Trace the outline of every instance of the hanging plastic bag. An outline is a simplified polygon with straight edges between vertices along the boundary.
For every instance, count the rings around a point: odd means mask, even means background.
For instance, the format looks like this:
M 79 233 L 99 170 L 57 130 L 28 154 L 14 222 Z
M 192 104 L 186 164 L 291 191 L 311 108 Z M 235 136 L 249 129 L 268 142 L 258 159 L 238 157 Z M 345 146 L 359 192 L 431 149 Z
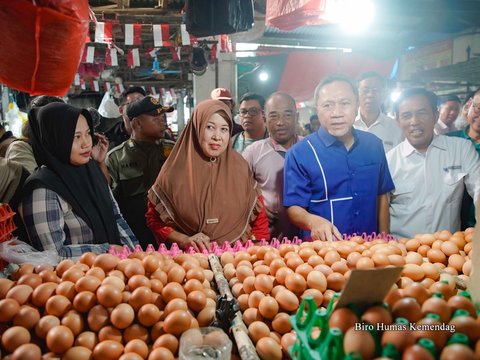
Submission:
M 55 266 L 60 262 L 60 258 L 56 250 L 39 251 L 23 241 L 17 239 L 13 239 L 0 243 L 0 258 L 8 263 L 12 263 L 21 265 L 26 263 L 34 265 L 34 266 L 47 264 Z
M 87 0 L 39 0 L 35 2 L 24 0 L 0 0 L 0 32 L 2 36 L 0 47 L 0 82 L 12 88 L 26 92 L 32 95 L 46 94 L 44 95 L 62 96 L 66 94 L 72 83 L 81 58 L 87 33 L 89 29 L 89 9 Z
M 116 104 L 110 91 L 106 91 L 102 99 L 101 103 L 97 111 L 101 114 L 100 115 L 106 118 L 116 118 L 120 116 L 121 116 L 118 106 Z

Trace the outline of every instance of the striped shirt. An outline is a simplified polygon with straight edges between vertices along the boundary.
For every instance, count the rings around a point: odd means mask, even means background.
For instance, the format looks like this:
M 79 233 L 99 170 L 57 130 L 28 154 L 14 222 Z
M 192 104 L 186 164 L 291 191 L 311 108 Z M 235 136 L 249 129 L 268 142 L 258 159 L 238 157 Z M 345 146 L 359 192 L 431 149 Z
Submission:
M 95 244 L 94 239 L 93 232 L 85 221 L 74 213 L 70 204 L 69 204 L 55 192 L 49 189 L 43 188 L 39 188 L 34 190 L 31 194 L 24 198 L 19 210 L 26 228 L 33 247 L 41 251 L 48 250 L 56 250 L 61 258 L 75 258 L 79 257 L 86 252 L 103 253 L 109 250 L 110 243 Z M 114 216 L 118 227 L 121 243 L 128 246 L 132 249 L 138 242 L 120 212 L 117 204 L 110 191 L 110 196 L 113 203 Z

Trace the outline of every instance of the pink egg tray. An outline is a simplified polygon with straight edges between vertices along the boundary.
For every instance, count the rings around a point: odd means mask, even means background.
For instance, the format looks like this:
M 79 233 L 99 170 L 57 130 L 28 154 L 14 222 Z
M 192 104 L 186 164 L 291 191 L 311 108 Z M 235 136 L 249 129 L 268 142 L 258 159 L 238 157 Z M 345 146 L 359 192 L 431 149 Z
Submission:
M 211 252 L 204 250 L 202 253 L 206 255 L 212 253 L 219 256 L 226 252 L 234 252 L 244 251 L 254 245 L 261 246 L 271 246 L 277 248 L 283 244 L 288 244 L 299 245 L 304 241 L 296 237 L 289 239 L 285 237 L 281 239 L 274 238 L 268 241 L 264 239 L 254 243 L 252 240 L 242 243 L 238 240 L 233 243 L 228 243 L 226 242 L 221 245 L 215 242 L 211 242 Z M 198 252 L 191 246 L 184 250 L 180 249 L 176 243 L 171 245 L 169 250 L 166 245 L 161 243 L 156 251 L 154 245 L 149 244 L 144 252 L 157 252 L 174 257 L 179 254 L 194 254 Z M 381 239 L 388 241 L 393 241 L 397 239 L 390 234 L 380 233 L 381 234 L 374 233 L 368 234 L 364 233 L 361 235 L 354 234 L 350 235 L 343 234 L 343 240 L 349 240 L 355 236 L 361 236 L 366 241 L 371 241 Z M 109 253 L 123 259 L 127 258 L 132 252 L 143 252 L 144 250 L 138 244 L 133 251 L 126 246 L 123 247 L 123 251 L 117 251 L 111 247 Z

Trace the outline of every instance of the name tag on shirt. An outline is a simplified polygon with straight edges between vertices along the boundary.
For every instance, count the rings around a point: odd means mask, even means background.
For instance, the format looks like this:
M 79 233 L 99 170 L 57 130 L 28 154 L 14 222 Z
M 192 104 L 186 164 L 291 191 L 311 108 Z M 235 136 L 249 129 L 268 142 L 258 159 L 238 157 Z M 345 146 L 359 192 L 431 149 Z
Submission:
M 443 168 L 444 171 L 447 172 L 453 170 L 461 170 L 462 168 L 462 166 L 460 165 L 454 165 L 452 166 L 448 166 Z
M 211 219 L 207 219 L 206 222 L 208 224 L 216 224 L 220 221 L 219 220 L 218 218 L 215 218 Z

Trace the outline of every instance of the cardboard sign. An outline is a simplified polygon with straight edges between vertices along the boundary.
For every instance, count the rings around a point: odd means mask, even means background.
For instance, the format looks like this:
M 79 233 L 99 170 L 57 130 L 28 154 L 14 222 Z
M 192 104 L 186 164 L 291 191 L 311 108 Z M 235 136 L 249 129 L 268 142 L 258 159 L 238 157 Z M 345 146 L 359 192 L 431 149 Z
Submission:
M 401 274 L 403 267 L 388 267 L 388 268 L 356 270 L 352 270 L 350 277 L 347 281 L 340 297 L 337 303 L 336 308 L 344 307 L 350 304 L 355 304 L 362 307 L 382 302 L 388 292 Z

